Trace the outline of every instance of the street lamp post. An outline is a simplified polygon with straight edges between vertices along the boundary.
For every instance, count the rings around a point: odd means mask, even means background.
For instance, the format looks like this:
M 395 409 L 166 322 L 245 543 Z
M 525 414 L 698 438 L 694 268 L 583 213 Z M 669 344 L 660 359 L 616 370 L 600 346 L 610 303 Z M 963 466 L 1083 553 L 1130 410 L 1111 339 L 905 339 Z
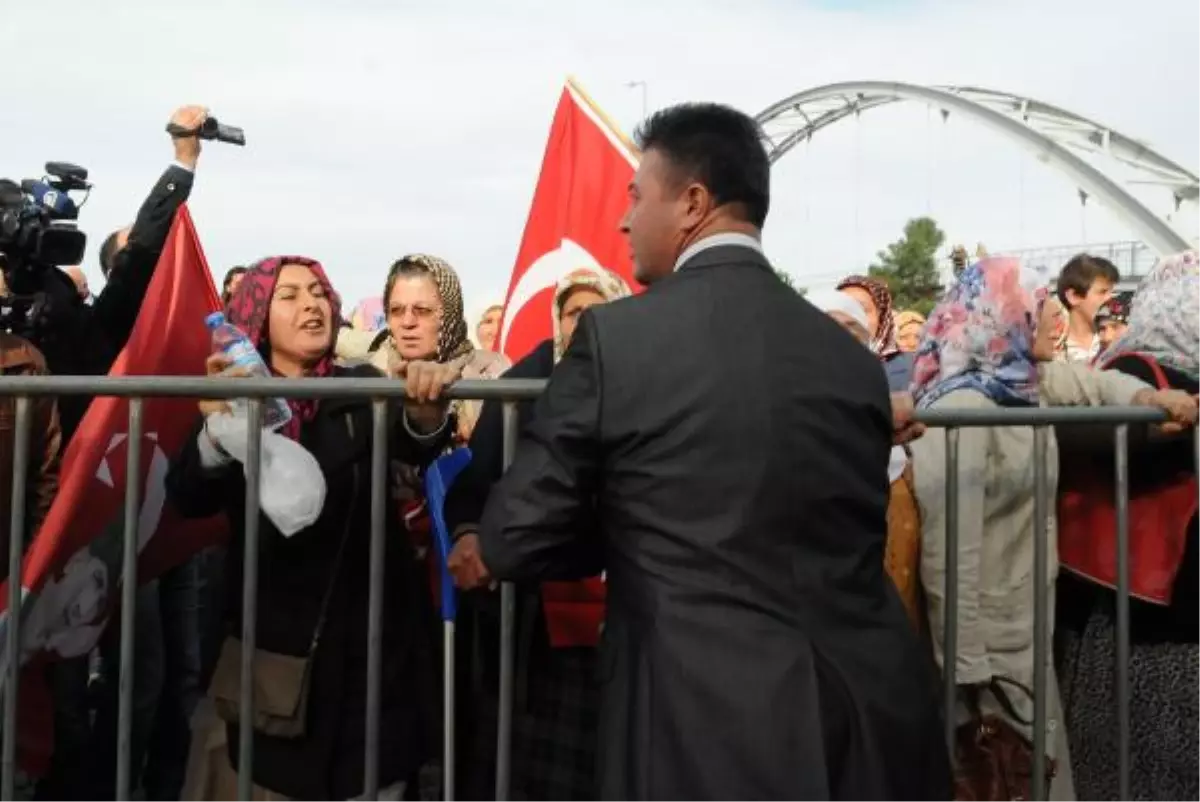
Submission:
M 641 92 L 642 110 L 642 119 L 644 120 L 648 115 L 648 106 L 647 83 L 643 80 L 628 81 L 625 85 L 627 89 L 640 88 Z

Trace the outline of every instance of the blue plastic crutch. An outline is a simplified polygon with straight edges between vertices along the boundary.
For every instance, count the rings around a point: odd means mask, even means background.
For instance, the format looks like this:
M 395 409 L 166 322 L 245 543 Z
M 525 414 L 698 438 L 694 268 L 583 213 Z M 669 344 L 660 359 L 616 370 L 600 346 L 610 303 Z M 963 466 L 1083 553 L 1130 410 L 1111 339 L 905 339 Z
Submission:
M 453 545 L 445 520 L 444 506 L 450 487 L 472 458 L 471 449 L 463 447 L 436 459 L 428 468 L 425 475 L 426 506 L 431 520 L 440 558 L 441 577 L 440 590 L 444 644 L 443 686 L 444 704 L 443 782 L 445 799 L 449 802 L 454 801 L 455 759 L 455 628 L 457 593 L 448 569 L 448 561 Z

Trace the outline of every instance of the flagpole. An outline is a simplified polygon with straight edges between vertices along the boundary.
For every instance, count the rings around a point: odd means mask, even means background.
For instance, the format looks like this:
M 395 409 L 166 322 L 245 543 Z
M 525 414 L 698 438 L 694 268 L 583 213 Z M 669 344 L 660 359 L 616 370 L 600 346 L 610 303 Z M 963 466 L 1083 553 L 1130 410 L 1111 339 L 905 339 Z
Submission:
M 629 137 L 611 117 L 605 112 L 600 107 L 582 86 L 574 76 L 568 76 L 566 83 L 591 110 L 602 124 L 623 144 L 634 157 L 640 157 L 640 152 Z

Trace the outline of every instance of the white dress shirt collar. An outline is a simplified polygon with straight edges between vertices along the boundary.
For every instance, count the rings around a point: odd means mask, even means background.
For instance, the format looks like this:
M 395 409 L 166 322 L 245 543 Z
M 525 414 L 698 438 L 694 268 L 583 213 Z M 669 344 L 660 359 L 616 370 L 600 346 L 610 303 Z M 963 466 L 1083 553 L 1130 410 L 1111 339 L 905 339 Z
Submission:
M 751 248 L 761 254 L 764 253 L 761 241 L 755 237 L 748 234 L 733 232 L 725 232 L 707 236 L 690 245 L 678 258 L 674 267 L 676 271 L 689 260 L 703 251 L 717 247 L 733 245 Z

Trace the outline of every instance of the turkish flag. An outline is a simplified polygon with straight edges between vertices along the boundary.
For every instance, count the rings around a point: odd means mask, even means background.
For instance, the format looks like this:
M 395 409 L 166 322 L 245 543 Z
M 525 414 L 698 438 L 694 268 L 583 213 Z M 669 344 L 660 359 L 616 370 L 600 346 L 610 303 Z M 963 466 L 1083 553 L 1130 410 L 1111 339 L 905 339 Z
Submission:
M 618 227 L 628 205 L 627 190 L 637 165 L 637 154 L 625 139 L 573 81 L 566 82 L 554 118 L 530 212 L 507 293 L 500 337 L 500 350 L 515 363 L 552 335 L 551 305 L 554 287 L 560 278 L 577 268 L 600 265 L 620 275 L 632 287 L 636 287 L 628 244 Z
M 21 663 L 33 662 L 22 673 L 21 695 L 37 699 L 39 674 L 31 670 L 48 660 L 85 655 L 93 648 L 120 593 L 128 437 L 128 398 L 96 397 L 92 402 L 62 460 L 60 488 L 43 524 L 26 553 L 22 570 Z M 202 375 L 210 344 L 203 318 L 221 306 L 188 210 L 184 206 L 177 214 L 127 344 L 108 375 Z M 191 432 L 198 415 L 195 400 L 178 398 L 146 398 L 143 403 L 139 481 L 139 581 L 145 581 L 226 535 L 224 520 L 185 521 L 166 503 L 164 481 L 169 463 Z M 19 745 L 24 769 L 38 775 L 48 754 L 51 716 L 37 716 L 22 703 Z M 7 604 L 7 588 L 0 589 L 0 604 Z

